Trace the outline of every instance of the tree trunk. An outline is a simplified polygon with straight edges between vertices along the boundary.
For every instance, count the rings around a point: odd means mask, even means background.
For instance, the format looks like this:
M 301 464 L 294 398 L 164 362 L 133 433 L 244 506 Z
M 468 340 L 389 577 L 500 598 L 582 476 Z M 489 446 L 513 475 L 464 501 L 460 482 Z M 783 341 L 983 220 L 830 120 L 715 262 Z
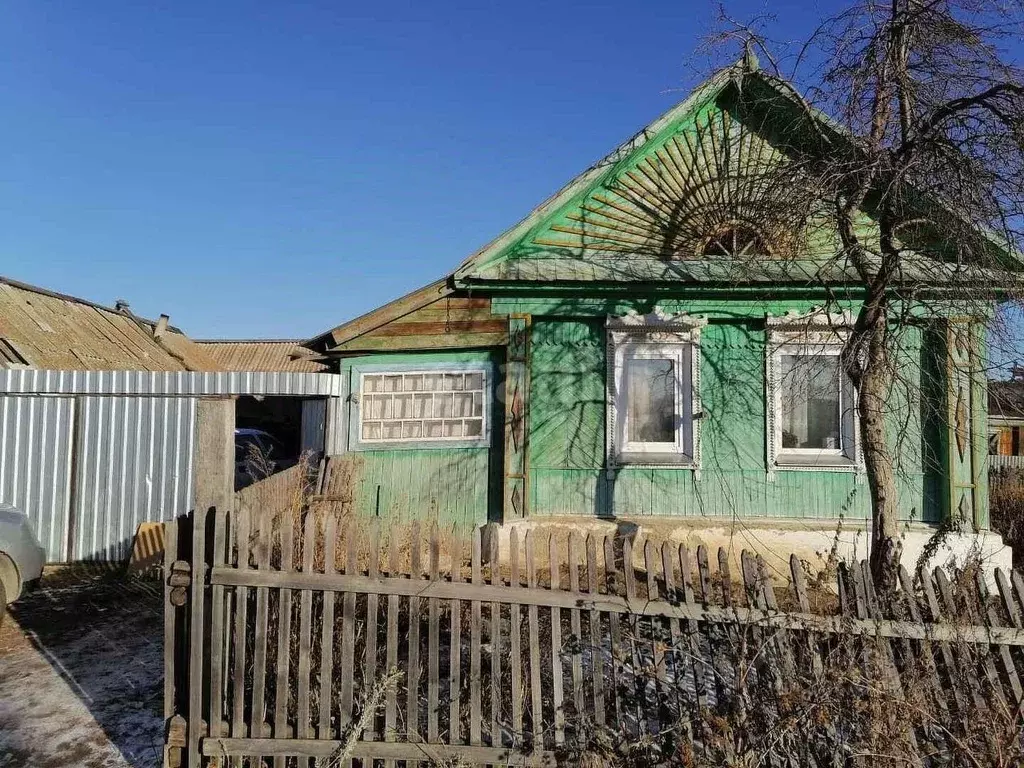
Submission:
M 870 552 L 870 566 L 876 589 L 881 593 L 891 592 L 897 584 L 901 545 L 899 538 L 899 509 L 894 464 L 886 436 L 885 416 L 890 388 L 890 373 L 885 359 L 875 359 L 865 369 L 860 379 L 858 404 L 863 453 L 871 497 L 872 515 L 872 530 Z M 873 355 L 880 350 L 875 349 L 869 354 Z

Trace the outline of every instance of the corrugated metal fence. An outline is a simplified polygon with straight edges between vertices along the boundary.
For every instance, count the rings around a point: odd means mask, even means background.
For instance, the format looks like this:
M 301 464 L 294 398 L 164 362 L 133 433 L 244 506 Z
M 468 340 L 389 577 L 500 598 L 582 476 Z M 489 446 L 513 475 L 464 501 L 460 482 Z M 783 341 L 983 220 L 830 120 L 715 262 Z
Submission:
M 0 370 L 0 499 L 26 511 L 49 562 L 76 560 L 121 560 L 128 556 L 135 531 L 140 522 L 168 520 L 191 510 L 193 482 L 193 456 L 197 403 L 200 396 L 247 395 L 280 395 L 312 398 L 305 424 L 304 441 L 332 408 L 325 407 L 326 402 L 341 395 L 340 377 L 332 374 L 259 373 L 172 373 L 77 371 Z

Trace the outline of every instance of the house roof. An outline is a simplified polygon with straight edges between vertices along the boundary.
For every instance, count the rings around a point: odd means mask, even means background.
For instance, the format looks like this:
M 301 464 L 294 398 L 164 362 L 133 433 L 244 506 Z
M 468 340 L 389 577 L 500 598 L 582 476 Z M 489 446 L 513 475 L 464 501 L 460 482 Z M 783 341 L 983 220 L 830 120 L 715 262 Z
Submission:
M 576 283 L 659 284 L 759 284 L 858 283 L 859 277 L 846 257 L 826 207 L 810 187 L 774 170 L 792 153 L 857 151 L 851 135 L 824 114 L 805 105 L 791 85 L 758 70 L 755 61 L 746 58 L 714 74 L 682 101 L 570 182 L 514 226 L 465 260 L 452 276 L 455 286 Z M 920 285 L 942 286 L 946 280 L 941 258 L 930 248 L 902 266 L 901 279 Z M 740 227 L 756 234 L 757 246 L 749 253 L 731 256 L 705 250 L 719 235 Z M 870 246 L 878 237 L 876 222 L 865 211 L 855 223 L 859 238 Z M 990 284 L 992 276 L 978 264 L 965 271 L 961 263 L 958 283 L 967 278 Z M 953 215 L 939 201 L 920 199 L 917 204 L 946 220 Z M 933 243 L 932 235 L 907 231 L 906 237 Z
M 1024 380 L 1011 380 L 1009 381 L 990 381 L 988 385 L 988 408 L 990 416 L 1010 418 L 1024 418 Z
M 57 370 L 216 371 L 220 366 L 178 329 L 169 326 L 160 332 L 160 322 L 138 317 L 126 309 L 114 309 L 83 299 L 52 291 L 0 276 L 0 368 L 23 367 Z
M 328 349 L 339 346 L 377 329 L 386 324 L 425 307 L 433 302 L 450 295 L 454 292 L 447 277 L 415 290 L 367 313 L 339 325 L 306 342 L 306 346 L 319 350 Z
M 268 371 L 309 373 L 324 372 L 328 370 L 328 366 L 315 357 L 315 352 L 304 345 L 302 340 L 273 340 L 254 339 L 250 340 L 196 340 L 196 345 L 227 371 Z

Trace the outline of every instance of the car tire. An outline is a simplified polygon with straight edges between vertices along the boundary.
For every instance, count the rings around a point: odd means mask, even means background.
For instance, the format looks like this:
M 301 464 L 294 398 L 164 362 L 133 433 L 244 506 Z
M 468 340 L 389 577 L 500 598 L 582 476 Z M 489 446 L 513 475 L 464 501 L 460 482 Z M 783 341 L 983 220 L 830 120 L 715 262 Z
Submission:
M 2 626 L 7 610 L 7 591 L 2 579 L 0 579 L 0 626 Z

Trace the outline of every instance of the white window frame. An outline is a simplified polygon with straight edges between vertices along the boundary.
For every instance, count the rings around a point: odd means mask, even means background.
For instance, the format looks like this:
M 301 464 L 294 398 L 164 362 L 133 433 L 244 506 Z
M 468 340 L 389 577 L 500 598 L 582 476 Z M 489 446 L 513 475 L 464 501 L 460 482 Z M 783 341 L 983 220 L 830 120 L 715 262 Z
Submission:
M 607 318 L 607 464 L 610 471 L 621 466 L 670 467 L 700 469 L 700 330 L 707 321 L 684 314 L 670 315 L 657 312 L 652 314 Z M 629 359 L 671 359 L 676 374 L 674 418 L 676 422 L 673 442 L 645 443 L 628 441 L 628 393 L 625 380 L 626 364 Z
M 492 377 L 490 365 L 470 363 L 436 363 L 438 364 L 382 365 L 366 365 L 353 370 L 354 378 L 359 385 L 351 399 L 354 405 L 350 433 L 350 445 L 352 450 L 380 450 L 400 448 L 462 448 L 489 447 L 491 439 Z M 394 438 L 363 438 L 363 401 L 365 394 L 364 382 L 367 376 L 414 375 L 420 374 L 442 375 L 447 374 L 480 374 L 482 378 L 483 404 L 481 434 L 477 436 L 457 436 L 447 437 L 429 436 Z
M 782 425 L 782 357 L 786 355 L 807 356 L 841 356 L 848 335 L 851 320 L 847 314 L 828 314 L 817 311 L 802 315 L 789 314 L 780 318 L 768 318 L 766 366 L 766 440 L 770 480 L 774 470 L 864 471 L 857 415 L 857 398 L 853 383 L 844 371 L 840 373 L 840 433 L 841 447 L 835 449 L 821 448 L 783 448 Z

